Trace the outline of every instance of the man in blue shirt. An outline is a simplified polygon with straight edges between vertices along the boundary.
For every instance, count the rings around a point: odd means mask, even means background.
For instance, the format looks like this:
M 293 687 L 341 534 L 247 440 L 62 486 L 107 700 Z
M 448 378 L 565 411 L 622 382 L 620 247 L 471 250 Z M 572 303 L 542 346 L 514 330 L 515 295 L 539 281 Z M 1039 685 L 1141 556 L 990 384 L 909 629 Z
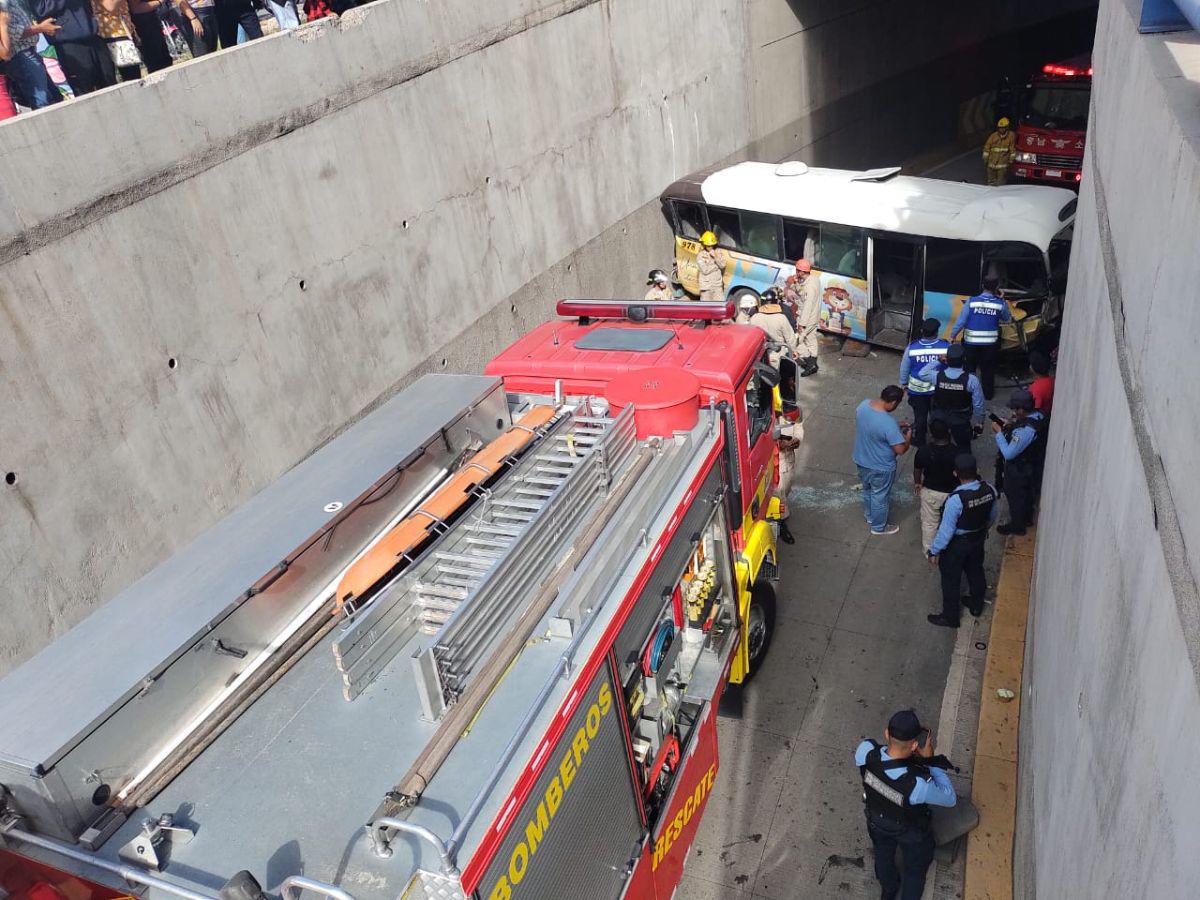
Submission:
M 924 762 L 934 755 L 934 741 L 930 731 L 922 727 L 914 710 L 902 710 L 892 716 L 884 733 L 885 742 L 881 744 L 873 740 L 863 740 L 856 749 L 855 758 L 862 780 L 868 833 L 874 846 L 875 874 L 880 884 L 882 897 L 891 900 L 899 893 L 902 900 L 919 900 L 923 893 L 928 868 L 934 854 L 935 844 L 932 832 L 930 806 L 954 807 L 958 798 L 944 769 Z M 903 873 L 896 866 L 896 853 L 899 848 L 903 859 Z
M 983 281 L 984 292 L 965 301 L 952 332 L 952 339 L 957 339 L 961 333 L 967 350 L 966 365 L 968 372 L 979 372 L 985 398 L 990 400 L 994 395 L 994 381 L 996 360 L 1000 343 L 1000 325 L 1014 321 L 1007 302 L 999 295 L 999 278 L 990 274 Z
M 960 454 L 955 460 L 955 473 L 961 483 L 947 499 L 943 509 L 941 523 L 927 554 L 930 564 L 940 569 L 943 609 L 941 613 L 927 616 L 927 620 L 934 625 L 955 628 L 960 626 L 961 606 L 965 604 L 973 617 L 982 615 L 986 583 L 983 566 L 987 532 L 998 516 L 997 489 L 979 479 L 975 457 L 969 454 Z M 970 593 L 966 598 L 961 596 L 961 582 L 965 573 Z
M 888 522 L 891 490 L 895 480 L 898 456 L 903 455 L 910 448 L 908 423 L 898 425 L 891 414 L 897 407 L 903 395 L 902 388 L 890 384 L 883 389 L 878 400 L 863 400 L 856 410 L 856 428 L 853 458 L 857 466 L 862 484 L 864 515 L 872 534 L 886 535 L 898 532 L 899 527 Z
M 1003 425 L 993 422 L 992 426 L 999 454 L 997 465 L 1003 476 L 1003 490 L 1008 501 L 1010 521 L 999 526 L 996 530 L 1002 534 L 1023 535 L 1032 523 L 1045 455 L 1045 441 L 1048 422 L 1043 413 L 1035 409 L 1035 401 L 1030 391 L 1021 387 L 1011 394 L 1009 404 L 1015 415 Z
M 909 405 L 913 408 L 913 445 L 919 447 L 925 444 L 927 423 L 933 397 L 934 383 L 922 379 L 919 374 L 932 363 L 940 363 L 944 358 L 950 343 L 937 337 L 941 329 L 941 322 L 935 318 L 928 318 L 922 324 L 922 337 L 911 343 L 902 355 L 899 377 L 899 385 L 907 391 Z
M 931 418 L 944 420 L 950 427 L 956 446 L 966 452 L 970 452 L 974 426 L 981 429 L 984 412 L 984 396 L 979 379 L 964 369 L 965 349 L 960 343 L 948 346 L 944 357 L 945 363 L 936 362 L 926 365 L 919 374 L 920 379 L 933 385 Z

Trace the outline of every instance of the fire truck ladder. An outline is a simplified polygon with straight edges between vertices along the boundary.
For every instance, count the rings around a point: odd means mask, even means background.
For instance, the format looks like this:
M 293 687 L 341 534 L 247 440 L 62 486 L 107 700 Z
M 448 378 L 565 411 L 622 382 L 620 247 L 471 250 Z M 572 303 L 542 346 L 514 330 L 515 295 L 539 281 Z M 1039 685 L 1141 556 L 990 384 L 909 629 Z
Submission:
M 348 700 L 357 697 L 410 639 L 421 632 L 434 638 L 412 658 L 425 717 L 435 721 L 461 694 L 467 681 L 544 578 L 558 564 L 574 532 L 595 512 L 631 457 L 635 445 L 632 415 L 627 411 L 613 418 L 569 411 L 550 427 L 540 444 L 518 461 L 511 472 L 483 495 L 475 510 L 446 530 L 426 554 L 351 618 L 333 646 Z

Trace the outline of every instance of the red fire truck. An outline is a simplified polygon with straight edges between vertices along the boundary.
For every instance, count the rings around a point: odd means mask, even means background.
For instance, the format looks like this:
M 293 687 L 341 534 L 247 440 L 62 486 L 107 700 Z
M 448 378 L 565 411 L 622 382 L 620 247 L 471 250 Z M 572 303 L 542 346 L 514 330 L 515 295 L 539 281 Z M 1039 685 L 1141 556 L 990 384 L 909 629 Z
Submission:
M 777 407 L 794 410 L 795 365 L 786 359 L 773 369 L 761 331 L 729 323 L 729 306 L 563 301 L 559 313 L 490 361 L 483 376 L 428 375 L 356 424 L 0 682 L 0 895 L 9 900 L 111 900 L 122 895 L 193 900 L 461 898 L 571 900 L 671 898 L 711 792 L 719 761 L 714 715 L 725 685 L 751 676 L 768 649 L 775 615 Z
M 1021 106 L 1013 174 L 1016 179 L 1075 186 L 1081 179 L 1093 73 L 1091 55 L 1087 54 L 1057 63 L 1047 64 L 1026 86 Z

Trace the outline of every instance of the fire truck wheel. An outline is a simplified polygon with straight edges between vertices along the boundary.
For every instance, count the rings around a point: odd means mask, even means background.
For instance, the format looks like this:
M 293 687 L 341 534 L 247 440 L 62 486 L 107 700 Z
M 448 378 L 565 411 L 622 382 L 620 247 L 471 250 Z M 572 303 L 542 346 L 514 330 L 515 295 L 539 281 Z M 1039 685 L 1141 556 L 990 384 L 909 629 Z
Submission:
M 748 650 L 749 662 L 748 677 L 753 677 L 760 667 L 770 646 L 775 624 L 776 600 L 773 587 L 768 583 L 760 583 L 753 586 L 747 624 L 748 634 Z

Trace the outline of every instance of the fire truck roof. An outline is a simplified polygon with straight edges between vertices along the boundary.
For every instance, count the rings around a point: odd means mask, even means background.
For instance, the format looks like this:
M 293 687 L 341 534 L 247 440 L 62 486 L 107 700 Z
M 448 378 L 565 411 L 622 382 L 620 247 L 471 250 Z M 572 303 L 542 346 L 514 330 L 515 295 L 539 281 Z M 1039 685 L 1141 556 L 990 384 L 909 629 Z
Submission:
M 675 368 L 693 373 L 706 391 L 731 394 L 753 361 L 759 357 L 765 338 L 760 330 L 751 326 L 723 323 L 697 329 L 685 322 L 654 321 L 643 324 L 622 320 L 604 320 L 583 324 L 573 321 L 555 320 L 539 326 L 493 359 L 486 367 L 485 373 L 503 377 L 509 390 L 552 391 L 554 381 L 561 379 L 567 392 L 586 390 L 601 393 L 610 380 L 630 370 L 660 367 Z

